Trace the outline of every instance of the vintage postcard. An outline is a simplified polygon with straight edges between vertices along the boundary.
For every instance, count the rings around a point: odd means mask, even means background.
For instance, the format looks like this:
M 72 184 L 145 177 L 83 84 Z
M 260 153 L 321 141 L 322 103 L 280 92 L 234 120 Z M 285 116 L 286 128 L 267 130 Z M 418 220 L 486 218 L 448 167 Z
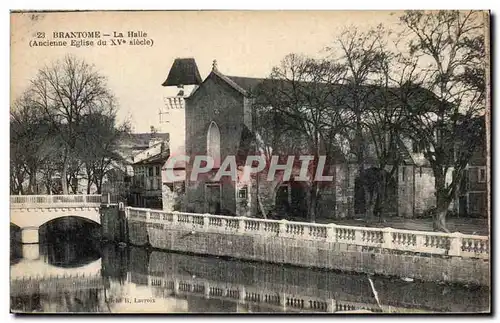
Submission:
M 490 231 L 490 13 L 486 11 L 444 11 L 87 11 L 83 12 L 11 11 L 10 187 L 10 308 L 12 313 L 383 313 L 491 313 Z

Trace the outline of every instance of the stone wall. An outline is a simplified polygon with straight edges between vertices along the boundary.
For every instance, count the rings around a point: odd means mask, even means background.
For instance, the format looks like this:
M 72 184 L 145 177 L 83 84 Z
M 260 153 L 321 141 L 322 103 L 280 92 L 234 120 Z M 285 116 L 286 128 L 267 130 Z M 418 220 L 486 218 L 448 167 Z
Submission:
M 414 187 L 414 171 L 415 167 L 411 165 L 405 165 L 399 167 L 398 182 L 398 215 L 402 217 L 412 218 L 414 214 L 414 197 L 415 192 Z
M 186 99 L 186 120 L 190 120 L 186 124 L 186 153 L 193 161 L 195 155 L 207 155 L 207 135 L 210 123 L 214 121 L 218 126 L 220 133 L 220 151 L 221 163 L 229 155 L 235 155 L 239 148 L 244 122 L 244 107 L 243 96 L 237 92 L 216 76 L 212 75 L 190 98 Z M 189 168 L 187 174 L 186 197 L 188 204 L 186 208 L 193 212 L 205 212 L 205 183 L 211 182 L 211 177 L 201 178 L 195 181 L 189 180 L 190 172 Z M 235 191 L 234 182 L 224 180 L 222 184 L 221 209 L 225 209 L 234 213 L 236 209 Z
M 432 208 L 436 206 L 436 202 L 434 180 L 432 169 L 428 167 L 416 167 L 415 172 L 415 214 L 420 215 Z
M 102 239 L 115 242 L 127 242 L 126 236 L 127 224 L 124 211 L 119 211 L 116 205 L 111 206 L 102 206 L 100 210 L 101 217 L 102 233 Z
M 160 249 L 218 256 L 226 256 L 250 260 L 323 268 L 352 272 L 402 277 L 408 277 L 426 281 L 440 281 L 484 285 L 489 286 L 489 261 L 480 259 L 434 255 L 410 254 L 377 248 L 368 249 L 364 247 L 334 242 L 325 241 L 303 240 L 270 235 L 264 236 L 245 234 L 224 234 L 208 232 L 191 231 L 177 227 L 156 227 L 150 223 L 147 230 L 150 246 Z M 136 232 L 131 230 L 131 243 L 137 245 L 144 245 L 145 241 L 143 232 L 136 237 L 132 237 Z

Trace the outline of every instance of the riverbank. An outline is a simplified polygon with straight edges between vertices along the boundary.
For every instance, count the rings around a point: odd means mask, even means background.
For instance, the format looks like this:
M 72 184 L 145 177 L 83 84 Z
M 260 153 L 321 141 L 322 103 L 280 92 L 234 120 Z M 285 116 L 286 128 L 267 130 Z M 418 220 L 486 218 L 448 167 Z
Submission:
M 125 219 L 128 243 L 138 246 L 151 246 L 157 249 L 192 253 L 196 254 L 229 257 L 248 260 L 361 273 L 416 279 L 425 281 L 470 284 L 489 286 L 490 282 L 489 269 L 489 237 L 403 230 L 391 228 L 375 228 L 305 223 L 219 216 L 204 214 L 194 214 L 131 208 L 125 208 L 125 214 L 121 218 Z M 107 221 L 103 219 L 103 227 L 122 227 L 115 225 L 106 225 Z

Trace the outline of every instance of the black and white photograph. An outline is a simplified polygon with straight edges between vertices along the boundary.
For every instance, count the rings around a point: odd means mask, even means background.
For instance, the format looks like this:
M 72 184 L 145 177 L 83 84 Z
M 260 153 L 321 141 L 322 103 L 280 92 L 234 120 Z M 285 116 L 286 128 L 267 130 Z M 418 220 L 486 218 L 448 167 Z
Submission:
M 488 314 L 492 313 L 491 242 L 491 131 L 490 12 L 486 10 L 297 10 L 88 11 L 10 11 L 10 166 L 10 312 L 14 314 L 46 313 L 213 314 Z

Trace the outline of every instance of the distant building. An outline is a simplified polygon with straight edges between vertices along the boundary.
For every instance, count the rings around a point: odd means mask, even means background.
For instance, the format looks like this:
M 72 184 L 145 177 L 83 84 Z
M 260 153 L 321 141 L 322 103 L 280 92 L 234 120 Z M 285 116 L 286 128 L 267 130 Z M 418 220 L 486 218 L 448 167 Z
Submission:
M 162 151 L 168 151 L 169 137 L 169 133 L 158 133 L 153 131 L 149 133 L 134 133 L 128 134 L 121 139 L 117 149 L 123 160 L 119 163 L 114 163 L 113 167 L 106 176 L 106 180 L 103 186 L 103 194 L 109 193 L 115 196 L 120 196 L 122 200 L 127 200 L 128 205 L 139 206 L 144 206 L 145 199 L 155 195 L 151 193 L 152 188 L 149 169 L 145 169 L 148 164 L 147 160 L 152 160 Z M 159 164 L 157 162 L 153 162 L 151 166 Z
M 475 150 L 471 159 L 466 169 L 466 172 L 459 195 L 459 209 L 461 214 L 465 214 L 471 216 L 479 216 L 486 217 L 487 215 L 488 204 L 487 181 L 487 175 L 486 163 L 487 153 L 484 145 L 478 145 Z
M 161 170 L 169 156 L 168 143 L 166 142 L 160 141 L 145 150 L 134 156 L 134 161 L 132 165 L 134 173 L 130 191 L 130 197 L 129 204 L 134 206 L 151 208 L 162 209 L 162 181 Z

